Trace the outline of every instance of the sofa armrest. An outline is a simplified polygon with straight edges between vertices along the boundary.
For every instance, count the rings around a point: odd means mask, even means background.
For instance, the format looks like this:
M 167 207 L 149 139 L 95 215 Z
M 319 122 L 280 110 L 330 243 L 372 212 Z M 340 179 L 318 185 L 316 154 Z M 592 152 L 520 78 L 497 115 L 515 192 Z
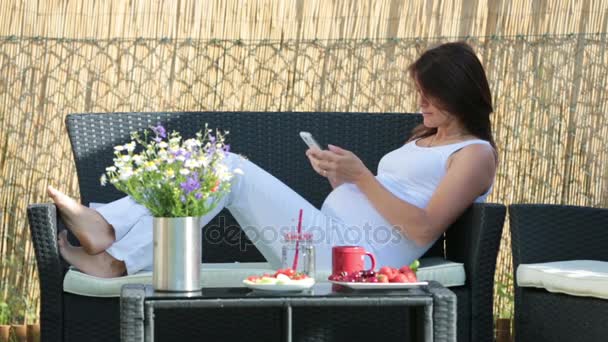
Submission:
M 41 304 L 40 320 L 41 326 L 41 337 L 43 341 L 63 341 L 62 330 L 63 332 L 63 280 L 65 268 L 59 254 L 57 242 L 58 224 L 56 212 L 56 208 L 54 204 L 33 204 L 28 206 L 27 211 L 31 236 L 34 247 L 39 277 Z
M 509 213 L 514 270 L 520 264 L 536 263 L 567 260 L 593 260 L 608 261 L 608 209 L 577 206 L 534 204 L 518 204 L 509 206 Z
M 496 263 L 506 212 L 506 207 L 500 204 L 475 203 L 446 231 L 445 253 L 448 260 L 464 263 L 466 278 L 466 283 L 464 288 L 468 294 L 469 302 L 471 307 L 466 310 L 470 312 L 470 321 L 474 323 L 471 328 L 470 341 L 491 341 L 493 337 L 493 288 Z
M 475 203 L 446 231 L 446 259 L 454 261 L 464 263 L 468 283 L 478 286 L 492 286 L 497 257 L 506 211 L 506 206 L 499 204 L 489 204 Z M 479 283 L 480 280 L 489 281 L 489 283 Z

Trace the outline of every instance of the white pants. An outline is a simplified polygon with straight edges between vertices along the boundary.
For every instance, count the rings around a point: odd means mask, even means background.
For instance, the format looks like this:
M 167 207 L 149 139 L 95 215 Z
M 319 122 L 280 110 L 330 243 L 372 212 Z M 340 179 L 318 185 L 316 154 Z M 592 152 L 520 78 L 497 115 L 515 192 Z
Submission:
M 296 230 L 299 210 L 303 209 L 302 231 L 312 233 L 316 257 L 316 269 L 321 270 L 331 270 L 331 246 L 341 244 L 341 233 L 346 227 L 343 222 L 325 214 L 311 204 L 282 182 L 255 164 L 236 154 L 229 153 L 225 160 L 230 169 L 240 168 L 244 174 L 234 176 L 230 193 L 224 197 L 214 210 L 202 217 L 201 222 L 203 226 L 210 222 L 223 208 L 227 208 L 250 239 L 273 268 L 279 268 L 281 264 L 282 233 Z M 116 242 L 107 251 L 112 257 L 125 262 L 128 275 L 152 269 L 153 241 L 152 216 L 146 208 L 136 203 L 128 196 L 103 206 L 96 209 L 115 229 Z

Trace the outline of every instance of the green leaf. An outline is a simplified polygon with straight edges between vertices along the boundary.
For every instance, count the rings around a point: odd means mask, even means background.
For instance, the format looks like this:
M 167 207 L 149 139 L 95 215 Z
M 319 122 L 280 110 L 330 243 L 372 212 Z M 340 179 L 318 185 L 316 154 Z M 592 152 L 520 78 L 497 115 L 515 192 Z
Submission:
M 412 268 L 412 271 L 417 272 L 418 268 L 420 267 L 420 263 L 418 259 L 414 260 L 409 266 L 411 270 Z

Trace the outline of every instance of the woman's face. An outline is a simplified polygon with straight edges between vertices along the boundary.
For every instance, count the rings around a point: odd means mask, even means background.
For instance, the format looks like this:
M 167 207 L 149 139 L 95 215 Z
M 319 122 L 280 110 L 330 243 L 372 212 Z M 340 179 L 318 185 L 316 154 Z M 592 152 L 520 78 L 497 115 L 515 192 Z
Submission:
M 434 128 L 447 125 L 455 118 L 444 110 L 437 107 L 437 106 L 433 104 L 438 102 L 438 101 L 426 96 L 421 90 L 419 86 L 416 86 L 418 97 L 418 101 L 419 109 L 423 116 L 423 123 L 426 127 L 430 128 Z

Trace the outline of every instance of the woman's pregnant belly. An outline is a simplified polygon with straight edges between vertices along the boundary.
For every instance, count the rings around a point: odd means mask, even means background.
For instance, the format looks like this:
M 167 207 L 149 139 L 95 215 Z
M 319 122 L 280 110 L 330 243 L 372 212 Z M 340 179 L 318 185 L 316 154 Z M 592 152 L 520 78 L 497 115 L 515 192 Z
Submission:
M 389 224 L 375 209 L 364 194 L 362 193 L 356 185 L 349 183 L 345 183 L 334 189 L 324 201 L 321 211 L 340 220 L 344 223 L 350 226 L 363 227 L 363 225 L 379 226 L 380 225 L 388 226 Z
M 430 246 L 418 246 L 403 235 L 399 230 L 395 228 L 374 208 L 372 204 L 356 185 L 349 183 L 345 183 L 334 189 L 325 200 L 321 208 L 322 212 L 339 220 L 345 224 L 345 231 L 341 235 L 344 241 L 337 241 L 336 245 L 358 245 L 370 248 L 377 258 L 379 265 L 402 266 L 421 256 Z M 382 180 L 378 179 L 387 189 Z

